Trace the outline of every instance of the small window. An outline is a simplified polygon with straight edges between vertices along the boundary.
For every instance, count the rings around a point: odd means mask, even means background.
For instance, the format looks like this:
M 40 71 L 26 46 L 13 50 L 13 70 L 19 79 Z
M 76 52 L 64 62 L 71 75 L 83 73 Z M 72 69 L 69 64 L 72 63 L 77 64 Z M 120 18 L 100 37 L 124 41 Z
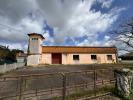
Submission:
M 107 60 L 112 60 L 112 55 L 107 55 Z
M 79 60 L 79 55 L 73 55 L 73 60 Z
M 95 55 L 91 55 L 91 59 L 93 60 L 97 60 L 97 56 Z
M 32 40 L 38 40 L 38 38 L 32 38 Z

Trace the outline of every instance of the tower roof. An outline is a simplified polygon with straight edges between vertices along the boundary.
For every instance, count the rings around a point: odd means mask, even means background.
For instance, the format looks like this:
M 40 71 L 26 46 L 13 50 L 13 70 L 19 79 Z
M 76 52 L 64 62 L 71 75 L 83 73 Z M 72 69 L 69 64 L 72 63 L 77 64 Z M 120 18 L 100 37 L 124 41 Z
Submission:
M 42 34 L 34 33 L 29 33 L 28 36 L 38 36 L 42 38 L 43 39 L 45 39 Z

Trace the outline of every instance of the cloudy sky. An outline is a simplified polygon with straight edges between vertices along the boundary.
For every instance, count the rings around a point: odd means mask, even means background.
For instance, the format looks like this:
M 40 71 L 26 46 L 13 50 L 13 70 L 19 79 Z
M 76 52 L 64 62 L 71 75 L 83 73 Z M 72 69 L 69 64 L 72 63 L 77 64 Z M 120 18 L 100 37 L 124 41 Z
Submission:
M 27 38 L 28 40 L 27 34 L 33 32 L 42 34 L 42 35 L 46 38 L 42 45 L 60 45 L 87 46 L 111 46 L 116 44 L 112 37 L 109 33 L 110 30 L 112 30 L 125 20 L 126 20 L 132 17 L 133 15 L 132 8 L 133 10 L 133 0 L 0 0 L 0 45 L 8 46 L 12 49 L 16 48 L 18 49 L 22 49 L 26 51 L 27 47 Z

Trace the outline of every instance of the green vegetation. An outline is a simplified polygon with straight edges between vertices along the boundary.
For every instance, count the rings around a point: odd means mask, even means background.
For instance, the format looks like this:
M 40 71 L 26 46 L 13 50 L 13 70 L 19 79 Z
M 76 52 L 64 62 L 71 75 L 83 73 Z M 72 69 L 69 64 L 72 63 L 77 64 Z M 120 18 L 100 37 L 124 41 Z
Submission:
M 126 96 L 124 97 L 120 94 L 119 93 L 115 88 L 115 91 L 113 93 L 114 95 L 120 98 L 122 98 L 122 100 L 133 100 L 133 93 L 131 93 L 128 97 Z
M 125 67 L 131 70 L 133 70 L 133 65 L 129 67 Z

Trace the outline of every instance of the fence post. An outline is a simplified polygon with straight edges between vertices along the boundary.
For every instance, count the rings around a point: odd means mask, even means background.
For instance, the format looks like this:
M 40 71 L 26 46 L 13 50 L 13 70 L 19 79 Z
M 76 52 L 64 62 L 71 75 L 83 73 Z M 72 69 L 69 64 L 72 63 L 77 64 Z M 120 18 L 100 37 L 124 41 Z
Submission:
M 63 78 L 62 82 L 63 80 L 62 85 L 63 89 L 62 90 L 62 100 L 65 100 L 66 96 L 66 77 L 65 73 L 61 73 Z
M 94 70 L 94 93 L 96 97 L 96 70 Z
M 23 77 L 20 77 L 20 89 L 19 94 L 20 92 L 19 96 L 19 100 L 22 100 L 22 93 L 23 81 Z

